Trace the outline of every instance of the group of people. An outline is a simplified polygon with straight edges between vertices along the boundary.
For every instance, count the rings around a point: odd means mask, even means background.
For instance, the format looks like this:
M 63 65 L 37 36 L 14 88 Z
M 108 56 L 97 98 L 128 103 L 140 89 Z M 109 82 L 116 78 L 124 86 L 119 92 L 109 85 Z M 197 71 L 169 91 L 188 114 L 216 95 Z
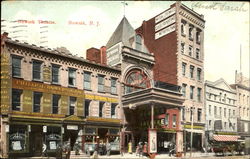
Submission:
M 107 154 L 105 155 L 110 156 L 111 148 L 111 144 L 108 142 L 107 141 L 105 145 L 102 141 L 99 145 L 97 143 L 95 146 L 95 150 L 94 155 L 104 155 Z
M 140 156 L 139 157 L 148 155 L 148 146 L 147 142 L 139 142 L 137 146 L 136 147 L 136 156 Z

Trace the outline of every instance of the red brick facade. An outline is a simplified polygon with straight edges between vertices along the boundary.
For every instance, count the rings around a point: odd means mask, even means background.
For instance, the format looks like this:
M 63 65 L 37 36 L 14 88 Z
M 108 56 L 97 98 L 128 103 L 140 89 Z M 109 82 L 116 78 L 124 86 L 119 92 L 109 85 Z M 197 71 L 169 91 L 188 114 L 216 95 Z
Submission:
M 155 39 L 155 17 L 147 21 L 144 21 L 142 25 L 137 30 L 136 28 L 136 33 L 141 35 L 143 37 L 144 43 L 149 51 L 150 52 L 154 54 L 156 63 L 155 64 L 153 70 L 154 76 L 154 80 L 158 80 L 164 82 L 177 85 L 177 54 L 176 56 L 177 50 L 177 35 L 176 31 L 175 31 L 156 40 Z
M 100 49 L 94 48 L 93 47 L 87 50 L 86 57 L 87 60 L 92 61 L 96 63 L 102 64 L 106 65 L 106 60 L 107 62 L 106 55 L 106 47 L 104 46 L 103 45 Z

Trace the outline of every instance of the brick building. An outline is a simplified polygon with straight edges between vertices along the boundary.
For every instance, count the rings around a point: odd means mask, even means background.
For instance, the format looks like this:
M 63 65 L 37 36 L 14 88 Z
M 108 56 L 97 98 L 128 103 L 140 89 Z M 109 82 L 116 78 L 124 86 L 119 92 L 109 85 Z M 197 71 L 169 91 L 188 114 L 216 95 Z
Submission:
M 94 144 L 109 141 L 113 146 L 113 151 L 120 151 L 121 108 L 118 96 L 119 90 L 121 70 L 115 68 L 109 67 L 101 62 L 99 64 L 73 55 L 62 51 L 53 50 L 12 40 L 7 38 L 5 33 L 1 38 L 1 117 L 1 139 L 1 157 L 41 156 L 45 153 L 50 156 L 55 156 L 58 147 L 66 141 L 69 141 L 72 149 L 77 140 L 80 142 L 81 148 L 85 153 L 88 147 L 90 151 L 94 151 Z M 43 152 L 44 144 L 47 149 Z
M 155 57 L 155 64 L 153 68 L 154 80 L 160 81 L 176 85 L 182 86 L 182 93 L 185 100 L 183 104 L 184 108 L 182 110 L 182 124 L 184 128 L 184 142 L 187 147 L 193 147 L 197 150 L 202 149 L 204 138 L 205 115 L 203 95 L 204 87 L 204 31 L 205 23 L 204 16 L 197 13 L 179 2 L 176 2 L 170 6 L 170 8 L 165 11 L 146 21 L 144 21 L 140 27 L 136 29 L 136 33 L 141 36 L 146 47 Z M 194 143 L 190 143 L 192 139 Z

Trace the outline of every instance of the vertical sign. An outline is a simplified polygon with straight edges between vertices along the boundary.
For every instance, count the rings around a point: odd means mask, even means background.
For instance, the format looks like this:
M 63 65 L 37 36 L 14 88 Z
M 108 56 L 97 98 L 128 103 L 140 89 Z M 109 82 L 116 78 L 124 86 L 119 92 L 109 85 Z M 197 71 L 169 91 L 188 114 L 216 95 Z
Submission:
M 148 138 L 149 148 L 148 146 L 149 150 L 149 153 L 157 153 L 157 131 L 154 129 L 149 129 L 148 134 Z
M 6 45 L 2 46 L 1 47 L 1 101 L 0 110 L 0 114 L 7 115 L 9 111 L 10 104 L 11 82 L 11 78 L 10 61 L 10 55 L 7 50 Z

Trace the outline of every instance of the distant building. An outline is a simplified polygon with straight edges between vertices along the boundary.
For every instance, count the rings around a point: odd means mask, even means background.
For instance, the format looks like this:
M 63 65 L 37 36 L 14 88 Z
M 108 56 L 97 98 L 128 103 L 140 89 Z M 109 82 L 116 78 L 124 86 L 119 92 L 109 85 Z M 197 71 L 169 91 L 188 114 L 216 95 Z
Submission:
M 237 101 L 237 105 L 238 123 L 238 132 L 241 137 L 241 139 L 245 141 L 246 143 L 246 154 L 250 154 L 250 79 L 243 76 L 243 75 L 240 71 L 239 74 L 236 70 L 235 77 L 235 84 L 231 84 L 232 88 L 236 89 Z
M 1 36 L 1 103 L 0 118 L 1 122 L 0 139 L 1 157 L 7 158 L 16 156 L 20 157 L 39 156 L 43 156 L 43 145 L 47 145 L 46 153 L 51 156 L 55 156 L 58 147 L 66 141 L 70 142 L 72 149 L 76 141 L 81 142 L 81 148 L 85 153 L 88 147 L 90 151 L 94 151 L 94 144 L 107 141 L 112 142 L 112 150 L 120 151 L 121 108 L 118 95 L 120 91 L 120 79 L 121 73 L 120 69 L 113 68 L 102 64 L 97 64 L 91 61 L 72 55 L 72 54 L 44 48 L 12 40 L 7 38 L 7 33 Z
M 220 79 L 214 82 L 206 81 L 205 84 L 205 91 L 206 123 L 206 136 L 209 143 L 214 142 L 234 141 L 238 141 L 239 137 L 237 133 L 237 105 L 236 90 L 232 89 L 223 78 Z
M 182 124 L 184 128 L 184 143 L 186 148 L 191 146 L 191 140 L 192 140 L 192 149 L 201 150 L 204 142 L 205 135 L 204 131 L 205 127 L 205 116 L 203 95 L 204 89 L 204 33 L 205 23 L 204 16 L 197 13 L 179 2 L 176 2 L 170 6 L 170 8 L 150 19 L 146 21 L 143 21 L 142 25 L 135 31 L 141 38 L 146 48 L 155 56 L 155 64 L 153 67 L 153 76 L 154 80 L 168 83 L 180 86 L 182 87 L 182 93 L 185 100 L 183 104 L 184 108 L 182 110 Z M 194 139 L 191 139 L 192 135 Z M 136 41 L 136 43 L 140 43 Z

